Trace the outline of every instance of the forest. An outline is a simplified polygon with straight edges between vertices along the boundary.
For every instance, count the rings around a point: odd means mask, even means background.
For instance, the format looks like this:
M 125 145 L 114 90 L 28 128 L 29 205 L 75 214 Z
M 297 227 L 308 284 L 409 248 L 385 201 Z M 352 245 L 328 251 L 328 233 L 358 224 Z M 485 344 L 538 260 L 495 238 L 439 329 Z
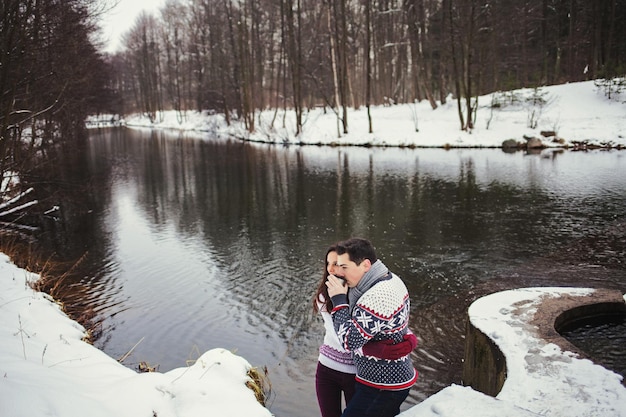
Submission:
M 295 111 L 299 133 L 303 114 L 310 108 L 324 106 L 337 112 L 347 132 L 349 108 L 428 100 L 433 108 L 452 97 L 459 100 L 459 114 L 462 129 L 472 129 L 473 97 L 491 92 L 622 75 L 626 72 L 626 26 L 616 23 L 626 20 L 626 0 L 315 0 L 169 0 L 158 16 L 141 15 L 124 38 L 125 50 L 110 59 L 114 70 L 112 89 L 120 94 L 124 112 L 142 112 L 156 118 L 159 110 L 209 110 L 240 119 L 251 132 L 255 127 L 255 110 L 285 108 Z
M 105 58 L 100 52 L 97 40 L 98 18 L 104 10 L 103 5 L 83 0 L 3 0 L 0 4 L 0 170 L 5 180 L 10 173 L 22 170 L 24 164 L 52 149 L 55 145 L 74 142 L 77 132 L 83 130 L 85 117 L 92 112 L 97 110 L 102 102 L 111 100 L 109 86 L 111 73 Z
M 123 49 L 113 54 L 105 53 L 99 25 L 103 13 L 115 6 L 115 0 L 4 0 L 0 6 L 0 171 L 5 172 L 34 152 L 44 152 L 53 145 L 71 142 L 89 114 L 126 114 L 140 112 L 157 119 L 160 110 L 176 110 L 182 117 L 186 109 L 224 114 L 227 121 L 238 120 L 253 132 L 257 110 L 282 108 L 295 112 L 299 131 L 302 127 L 302 115 L 316 106 L 336 112 L 347 132 L 349 109 L 427 100 L 433 108 L 449 100 L 457 100 L 461 129 L 472 129 L 474 98 L 485 93 L 600 78 L 623 77 L 626 72 L 626 25 L 617 23 L 626 21 L 626 0 L 263 0 L 168 0 L 158 15 L 141 14 L 123 37 Z

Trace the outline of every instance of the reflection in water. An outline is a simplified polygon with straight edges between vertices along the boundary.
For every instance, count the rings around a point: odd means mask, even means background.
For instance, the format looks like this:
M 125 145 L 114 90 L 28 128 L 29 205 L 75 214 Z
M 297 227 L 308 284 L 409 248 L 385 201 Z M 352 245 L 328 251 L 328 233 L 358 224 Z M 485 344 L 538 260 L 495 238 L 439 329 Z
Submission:
M 88 231 L 91 243 L 84 277 L 80 284 L 106 328 L 96 345 L 114 357 L 120 357 L 142 340 L 125 364 L 132 367 L 142 360 L 164 372 L 199 357 L 199 353 L 218 346 L 234 350 L 255 366 L 267 366 L 274 391 L 269 406 L 277 416 L 309 416 L 318 414 L 313 382 L 317 355 L 323 329 L 320 319 L 312 314 L 310 299 L 324 267 L 323 256 L 328 243 L 351 236 L 361 235 L 372 239 L 384 263 L 404 279 L 411 294 L 412 312 L 411 325 L 421 342 L 413 358 L 421 375 L 404 409 L 453 382 L 460 383 L 465 311 L 472 299 L 489 292 L 526 285 L 573 285 L 602 286 L 624 290 L 626 279 L 624 260 L 626 190 L 625 163 L 621 152 L 571 153 L 526 156 L 521 153 L 506 154 L 498 150 L 431 150 L 269 146 L 146 131 L 107 130 L 91 133 L 86 178 L 98 188 L 97 205 L 92 208 L 93 226 Z

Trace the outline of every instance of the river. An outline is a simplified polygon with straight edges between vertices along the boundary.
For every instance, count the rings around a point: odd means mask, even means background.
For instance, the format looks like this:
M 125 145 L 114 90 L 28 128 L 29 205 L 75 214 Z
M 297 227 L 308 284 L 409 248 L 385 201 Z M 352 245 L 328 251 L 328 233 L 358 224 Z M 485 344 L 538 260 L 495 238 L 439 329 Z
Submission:
M 95 345 L 113 357 L 134 369 L 142 362 L 163 372 L 192 363 L 203 351 L 222 346 L 244 357 L 254 366 L 266 370 L 272 386 L 268 406 L 277 417 L 306 417 L 318 415 L 314 386 L 316 360 L 323 329 L 321 319 L 312 313 L 311 297 L 323 271 L 325 248 L 332 242 L 352 236 L 369 237 L 383 262 L 405 280 L 411 295 L 411 327 L 421 342 L 412 357 L 420 375 L 403 410 L 452 383 L 461 383 L 466 308 L 476 297 L 498 290 L 526 286 L 568 285 L 616 288 L 626 293 L 626 153 L 622 151 L 577 152 L 550 149 L 536 154 L 506 153 L 498 149 L 421 149 L 263 145 L 186 133 L 125 129 L 104 129 L 91 132 L 79 175 L 92 196 L 88 203 L 71 205 L 86 221 L 66 239 L 71 250 L 84 253 L 81 278 L 72 284 L 82 302 L 89 305 L 101 327 Z

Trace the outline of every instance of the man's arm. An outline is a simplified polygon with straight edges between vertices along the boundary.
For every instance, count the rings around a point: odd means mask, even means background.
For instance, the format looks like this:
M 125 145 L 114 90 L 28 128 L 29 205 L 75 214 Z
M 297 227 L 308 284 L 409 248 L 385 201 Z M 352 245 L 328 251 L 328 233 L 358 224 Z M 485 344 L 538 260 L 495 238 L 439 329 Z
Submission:
M 375 335 L 362 331 L 362 327 L 358 323 L 358 318 L 364 316 L 362 309 L 356 306 L 352 314 L 350 314 L 349 304 L 347 302 L 347 297 L 342 295 L 332 297 L 334 308 L 331 314 L 336 332 L 344 348 L 349 351 L 353 351 L 358 349 L 365 345 Z

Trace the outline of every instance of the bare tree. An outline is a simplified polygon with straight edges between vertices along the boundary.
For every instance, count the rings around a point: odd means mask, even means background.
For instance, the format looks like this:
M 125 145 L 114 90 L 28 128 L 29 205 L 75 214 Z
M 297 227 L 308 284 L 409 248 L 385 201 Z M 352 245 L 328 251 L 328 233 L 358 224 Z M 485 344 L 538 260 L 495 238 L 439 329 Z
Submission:
M 148 116 L 151 121 L 155 121 L 159 111 L 163 110 L 161 60 L 160 54 L 161 50 L 158 40 L 158 22 L 155 17 L 144 12 L 138 16 L 134 26 L 126 36 L 124 42 L 127 49 L 127 57 L 133 73 L 135 94 L 139 104 L 139 109 Z
M 462 130 L 471 131 L 473 127 L 473 113 L 476 107 L 472 104 L 473 70 L 474 39 L 475 35 L 478 1 L 474 0 L 447 0 L 446 4 L 449 21 L 449 39 L 452 57 L 452 63 L 457 101 L 457 109 Z
M 405 0 L 403 5 L 408 27 L 411 56 L 411 65 L 414 94 L 418 101 L 421 97 L 425 96 L 433 109 L 437 108 L 437 104 L 429 84 L 431 77 L 431 73 L 430 69 L 431 61 L 426 59 L 426 54 L 430 52 L 427 44 L 429 33 L 428 35 L 425 4 L 424 0 Z
M 165 88 L 171 105 L 176 112 L 179 123 L 182 123 L 184 115 L 183 110 L 187 109 L 186 101 L 183 92 L 188 82 L 186 75 L 186 67 L 189 67 L 188 58 L 189 60 L 186 37 L 189 35 L 186 29 L 189 26 L 187 17 L 188 13 L 187 8 L 182 4 L 169 1 L 162 11 L 163 23 L 160 32 L 163 52 L 165 56 L 165 72 L 164 76 Z
M 282 3 L 284 9 L 286 44 L 286 48 L 291 76 L 293 96 L 293 105 L 296 116 L 296 135 L 300 134 L 302 130 L 302 58 L 301 43 L 300 0 L 296 0 L 295 5 L 293 0 L 284 0 Z
M 366 88 L 366 103 L 368 119 L 369 129 L 369 133 L 373 133 L 373 128 L 371 114 L 371 60 L 370 56 L 371 52 L 371 5 L 370 0 L 365 0 L 366 32 L 365 52 L 366 68 L 365 72 Z
M 337 67 L 337 82 L 340 102 L 336 104 L 342 108 L 341 119 L 344 134 L 348 134 L 348 108 L 349 86 L 348 49 L 346 5 L 347 0 L 331 1 L 333 26 L 331 32 L 334 37 L 335 53 L 334 59 Z

